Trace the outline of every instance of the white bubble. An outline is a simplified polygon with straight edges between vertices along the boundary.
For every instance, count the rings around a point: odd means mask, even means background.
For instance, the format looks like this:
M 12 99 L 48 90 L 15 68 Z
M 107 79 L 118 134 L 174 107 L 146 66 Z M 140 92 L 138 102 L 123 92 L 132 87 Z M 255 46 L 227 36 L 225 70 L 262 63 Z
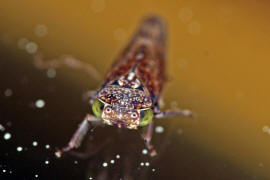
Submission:
M 113 164 L 116 162 L 113 160 L 111 160 L 110 163 Z
M 7 172 L 5 171 L 7 170 L 3 169 L 3 173 Z
M 35 146 L 39 145 L 38 144 L 38 142 L 34 141 L 33 141 L 32 145 Z
M 34 30 L 35 34 L 39 37 L 43 37 L 47 35 L 48 31 L 48 29 L 46 25 L 42 24 L 38 25 L 37 25 Z
M 89 180 L 92 180 L 94 178 L 90 177 L 89 176 Z
M 106 3 L 105 0 L 92 0 L 91 3 L 91 8 L 94 13 L 98 13 L 102 12 L 105 8 L 106 7 Z
M 36 107 L 39 108 L 43 108 L 45 105 L 45 101 L 41 99 L 38 99 L 35 103 Z
M 39 177 L 37 173 L 35 176 L 35 178 L 38 178 Z
M 45 162 L 46 166 L 47 165 L 50 163 L 47 159 Z
M 120 155 L 118 153 L 116 156 L 117 159 L 120 159 Z
M 45 146 L 46 149 L 49 149 L 50 147 L 49 143 L 48 145 L 47 143 Z
M 25 48 L 26 50 L 29 54 L 33 54 L 37 52 L 38 46 L 35 42 L 30 42 L 28 43 L 27 43 Z
M 145 162 L 145 166 L 149 166 L 151 164 L 149 162 Z
M 8 97 L 12 96 L 13 93 L 11 89 L 6 89 L 4 93 L 5 96 Z
M 144 166 L 144 163 L 142 162 L 139 164 L 142 166 Z
M 141 153 L 146 155 L 148 152 L 148 150 L 147 149 L 143 149 L 142 151 L 143 152 Z
M 153 168 L 152 171 L 153 172 L 157 171 Z
M 191 20 L 193 16 L 193 13 L 191 9 L 189 8 L 181 8 L 178 14 L 179 19 L 184 22 L 187 22 Z
M 103 165 L 103 167 L 107 167 L 108 165 L 109 164 L 105 162 L 101 165 Z
M 74 161 L 74 164 L 78 164 L 78 161 Z
M 163 133 L 164 132 L 164 128 L 162 126 L 158 126 L 155 128 L 155 132 L 158 133 Z
M 18 152 L 20 152 L 24 149 L 20 146 L 18 146 L 17 149 Z
M 201 26 L 199 22 L 198 21 L 194 21 L 190 23 L 189 23 L 187 27 L 188 33 L 192 35 L 199 35 L 201 31 Z
M 12 135 L 11 134 L 7 132 L 8 133 L 5 133 L 3 137 L 4 137 L 5 140 L 7 140 L 11 139 Z
M 52 78 L 54 78 L 56 75 L 56 70 L 53 68 L 49 68 L 47 71 L 47 77 Z
M 19 49 L 23 49 L 22 50 L 26 48 L 26 46 L 29 41 L 28 39 L 24 38 L 20 38 L 17 43 Z

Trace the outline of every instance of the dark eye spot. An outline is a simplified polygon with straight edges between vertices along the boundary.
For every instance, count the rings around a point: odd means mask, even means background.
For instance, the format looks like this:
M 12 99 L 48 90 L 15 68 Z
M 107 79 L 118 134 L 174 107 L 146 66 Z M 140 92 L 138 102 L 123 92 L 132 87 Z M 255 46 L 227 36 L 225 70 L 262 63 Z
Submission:
M 119 86 L 119 85 L 118 81 L 114 81 L 111 85 L 115 85 Z

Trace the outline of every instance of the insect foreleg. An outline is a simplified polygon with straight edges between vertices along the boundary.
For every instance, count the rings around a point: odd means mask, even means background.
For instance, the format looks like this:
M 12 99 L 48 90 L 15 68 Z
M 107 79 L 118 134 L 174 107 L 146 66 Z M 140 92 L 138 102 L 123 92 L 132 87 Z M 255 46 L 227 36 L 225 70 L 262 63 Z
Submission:
M 87 73 L 94 79 L 98 81 L 101 77 L 99 73 L 94 67 L 89 64 L 83 62 L 77 59 L 70 55 L 63 55 L 58 58 L 48 60 L 44 60 L 42 54 L 40 53 L 38 53 L 34 55 L 34 63 L 36 67 L 40 69 L 57 68 L 64 66 L 65 66 L 76 69 L 81 70 Z
M 189 110 L 181 110 L 178 109 L 174 110 L 168 110 L 159 112 L 155 114 L 155 118 L 159 119 L 167 117 L 176 116 L 194 117 L 194 114 Z
M 149 127 L 144 127 L 148 129 L 142 129 L 144 130 L 141 135 L 144 140 L 145 143 L 147 147 L 150 152 L 150 156 L 153 156 L 157 155 L 156 151 L 151 143 L 153 128 L 154 124 L 153 121 L 147 126 Z
M 100 119 L 92 115 L 88 114 L 87 115 L 79 126 L 79 127 L 76 131 L 68 144 L 69 145 L 65 147 L 60 150 L 59 150 L 54 154 L 58 157 L 61 157 L 63 153 L 67 152 L 75 148 L 81 147 L 80 146 L 82 141 L 85 136 L 90 128 L 90 123 L 100 121 Z

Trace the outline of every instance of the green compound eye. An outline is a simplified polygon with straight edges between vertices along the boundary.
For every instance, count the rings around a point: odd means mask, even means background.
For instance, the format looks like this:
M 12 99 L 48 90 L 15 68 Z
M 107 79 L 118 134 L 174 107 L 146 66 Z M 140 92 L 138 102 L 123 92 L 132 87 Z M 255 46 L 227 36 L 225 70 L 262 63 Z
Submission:
M 153 116 L 153 112 L 152 109 L 145 109 L 147 110 L 142 110 L 140 113 L 140 126 L 145 126 L 149 124 L 152 120 Z
M 101 117 L 104 106 L 104 102 L 103 104 L 99 99 L 95 99 L 92 105 L 92 110 L 95 116 L 97 117 Z

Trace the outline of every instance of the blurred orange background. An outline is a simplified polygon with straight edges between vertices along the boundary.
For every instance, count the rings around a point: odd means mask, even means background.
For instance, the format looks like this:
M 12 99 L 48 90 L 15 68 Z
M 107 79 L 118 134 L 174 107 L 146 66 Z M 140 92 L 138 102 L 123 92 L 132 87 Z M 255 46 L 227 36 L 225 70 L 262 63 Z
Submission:
M 163 93 L 165 102 L 169 107 L 171 102 L 177 102 L 179 107 L 192 109 L 198 117 L 192 122 L 188 119 L 179 118 L 178 124 L 191 142 L 202 150 L 212 153 L 218 157 L 226 159 L 240 169 L 247 172 L 252 176 L 262 175 L 270 179 L 270 131 L 268 127 L 270 123 L 269 113 L 270 101 L 269 69 L 270 63 L 270 22 L 269 1 L 258 1 L 254 0 L 240 1 L 213 1 L 209 0 L 201 1 L 192 0 L 188 1 L 180 0 L 163 1 L 151 0 L 123 1 L 102 0 L 52 1 L 42 0 L 38 1 L 23 0 L 19 1 L 2 1 L 0 8 L 0 40 L 8 46 L 17 48 L 19 38 L 26 38 L 38 44 L 38 49 L 47 57 L 56 57 L 63 54 L 70 54 L 84 61 L 92 64 L 103 76 L 108 70 L 113 60 L 126 44 L 133 33 L 140 19 L 147 14 L 157 14 L 161 16 L 167 21 L 168 29 L 168 72 L 170 79 Z M 88 79 L 77 79 L 71 72 L 67 77 L 67 82 L 71 81 L 80 88 L 80 84 L 90 83 Z M 35 34 L 35 27 L 40 24 L 46 25 L 47 36 L 39 37 Z

